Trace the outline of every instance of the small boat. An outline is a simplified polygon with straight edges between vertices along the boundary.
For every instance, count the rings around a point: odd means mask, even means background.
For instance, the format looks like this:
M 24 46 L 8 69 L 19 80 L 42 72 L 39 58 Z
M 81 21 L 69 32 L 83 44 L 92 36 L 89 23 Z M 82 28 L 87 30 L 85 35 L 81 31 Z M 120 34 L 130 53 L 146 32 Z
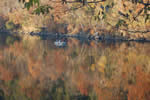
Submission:
M 54 43 L 54 45 L 58 46 L 59 47 L 63 47 L 67 45 L 68 44 L 64 41 L 60 40 L 56 40 Z

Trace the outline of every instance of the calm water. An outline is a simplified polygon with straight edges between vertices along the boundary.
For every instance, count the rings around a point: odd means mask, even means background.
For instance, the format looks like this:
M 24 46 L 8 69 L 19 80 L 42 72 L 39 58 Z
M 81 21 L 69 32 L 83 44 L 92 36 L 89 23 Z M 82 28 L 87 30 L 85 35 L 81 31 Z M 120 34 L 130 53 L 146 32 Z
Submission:
M 58 47 L 53 43 L 57 41 L 55 39 L 49 40 L 41 40 L 35 37 L 29 37 L 21 40 L 12 44 L 6 46 L 2 46 L 0 52 L 0 81 L 1 79 L 0 89 L 4 91 L 3 97 L 6 99 L 15 98 L 12 100 L 19 100 L 19 98 L 25 98 L 22 100 L 149 100 L 150 96 L 150 76 L 150 43 L 121 42 L 123 43 L 101 42 L 83 40 L 69 39 L 65 40 L 66 46 L 62 47 Z

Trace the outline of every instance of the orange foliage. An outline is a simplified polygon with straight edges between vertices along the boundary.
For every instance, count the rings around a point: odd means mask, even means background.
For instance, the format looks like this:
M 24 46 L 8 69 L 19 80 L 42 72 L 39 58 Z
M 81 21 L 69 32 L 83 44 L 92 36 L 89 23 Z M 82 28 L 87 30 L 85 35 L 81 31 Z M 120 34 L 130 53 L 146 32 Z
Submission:
M 13 74 L 8 70 L 1 66 L 0 67 L 0 80 L 8 81 L 13 79 Z
M 55 3 L 53 4 L 54 12 L 54 17 L 55 19 L 53 20 L 60 22 L 62 20 L 62 16 L 63 18 L 67 10 L 67 6 L 62 4 L 63 3 Z M 56 2 L 59 2 L 61 0 L 56 0 Z
M 102 92 L 101 87 L 100 89 L 98 82 L 99 84 L 98 80 L 96 80 L 93 82 L 93 86 L 94 90 L 96 93 L 98 97 L 98 100 L 103 100 L 101 94 Z
M 29 71 L 33 78 L 38 78 L 40 74 L 41 70 L 42 72 L 41 66 L 42 68 L 41 61 L 39 60 L 35 62 L 34 61 L 30 59 L 29 62 L 29 66 L 28 67 Z
M 40 97 L 41 96 L 41 92 L 39 91 L 42 89 L 36 88 L 31 87 L 25 90 L 27 94 L 28 97 L 32 98 L 32 100 L 40 100 L 39 96 Z
M 144 73 L 140 67 L 136 67 L 136 84 L 134 85 L 129 85 L 128 90 L 128 100 L 150 100 L 150 74 L 148 74 Z
M 4 60 L 3 59 L 3 55 L 1 51 L 0 52 L 0 61 Z
M 137 13 L 142 9 L 144 8 L 144 5 L 140 4 L 137 4 L 137 6 L 136 13 Z
M 80 94 L 87 95 L 88 95 L 89 90 L 88 92 L 88 90 L 90 86 L 90 82 L 88 81 L 87 76 L 83 73 L 80 72 L 77 74 L 76 81 L 77 86 L 78 90 L 82 93 Z
M 108 88 L 106 89 L 106 88 L 103 88 L 100 85 L 98 80 L 94 80 L 94 82 L 93 82 L 93 88 L 96 93 L 96 94 L 98 98 L 98 100 L 114 100 L 114 98 L 112 94 L 112 91 L 110 91 L 111 89 L 109 90 Z M 108 90 L 107 90 L 108 89 Z
M 16 42 L 8 48 L 4 49 L 8 52 L 12 52 L 15 56 L 20 56 L 18 55 L 23 54 L 23 45 L 21 43 L 17 42 Z
M 64 56 L 61 54 L 64 53 L 59 51 L 55 53 L 54 63 L 55 62 L 56 71 L 59 77 L 64 71 L 66 69 L 64 68 L 65 66 L 64 67 L 65 61 L 65 56 Z

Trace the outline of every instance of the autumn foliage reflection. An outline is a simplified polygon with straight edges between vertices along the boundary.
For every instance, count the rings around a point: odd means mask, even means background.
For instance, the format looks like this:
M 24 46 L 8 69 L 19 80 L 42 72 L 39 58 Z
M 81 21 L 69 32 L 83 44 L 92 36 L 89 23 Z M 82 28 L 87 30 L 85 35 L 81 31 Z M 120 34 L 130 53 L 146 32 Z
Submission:
M 43 43 L 38 37 L 30 37 L 23 38 L 21 42 L 17 42 L 0 50 L 0 81 L 2 81 L 2 84 L 0 84 L 0 88 L 5 92 L 5 98 L 15 98 L 15 100 L 18 100 L 18 98 L 25 98 L 22 100 L 73 100 L 73 98 L 76 100 L 83 100 L 77 98 L 82 98 L 86 100 L 150 100 L 150 87 L 149 89 L 150 79 L 149 81 L 150 76 L 149 72 L 150 62 L 149 48 L 148 44 L 142 44 L 130 43 L 130 47 L 128 43 L 117 44 L 115 45 L 104 45 L 104 43 L 100 43 L 91 47 L 87 44 L 83 44 L 81 45 L 73 41 L 71 47 L 65 48 L 50 48 L 46 48 Z M 13 96 L 10 91 L 14 92 Z M 12 90 L 16 89 L 16 91 Z

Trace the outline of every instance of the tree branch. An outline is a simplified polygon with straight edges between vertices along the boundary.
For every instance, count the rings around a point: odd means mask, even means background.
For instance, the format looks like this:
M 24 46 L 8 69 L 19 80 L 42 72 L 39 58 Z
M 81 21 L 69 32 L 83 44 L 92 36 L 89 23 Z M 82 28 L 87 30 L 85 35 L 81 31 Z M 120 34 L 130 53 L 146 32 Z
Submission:
M 95 3 L 104 2 L 106 0 L 99 0 L 101 1 L 97 1 L 85 2 L 88 3 Z M 66 3 L 83 3 L 81 2 L 73 0 L 75 1 L 68 1 L 66 0 Z M 50 0 L 53 2 L 57 3 L 61 3 L 63 1 L 58 1 Z
M 150 30 L 146 30 L 142 31 L 138 30 L 131 30 L 123 29 L 119 29 L 121 30 L 134 33 L 146 33 L 150 32 Z

